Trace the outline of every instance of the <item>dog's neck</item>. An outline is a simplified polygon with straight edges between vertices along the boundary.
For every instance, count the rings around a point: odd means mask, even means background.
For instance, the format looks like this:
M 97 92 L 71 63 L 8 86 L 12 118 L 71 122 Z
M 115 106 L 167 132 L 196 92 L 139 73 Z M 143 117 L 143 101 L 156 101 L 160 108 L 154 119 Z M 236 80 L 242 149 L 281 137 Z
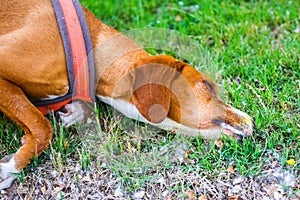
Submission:
M 123 35 L 114 29 L 99 21 L 90 11 L 83 7 L 87 22 L 89 27 L 92 40 L 95 57 L 95 66 L 96 64 L 95 73 L 95 78 L 96 94 L 103 96 L 108 96 L 116 98 L 127 98 L 130 92 L 128 91 L 130 82 L 124 80 L 124 77 L 128 71 L 135 63 L 138 58 L 148 57 L 150 55 L 139 46 L 131 39 Z M 117 84 L 121 81 L 122 79 L 122 84 Z

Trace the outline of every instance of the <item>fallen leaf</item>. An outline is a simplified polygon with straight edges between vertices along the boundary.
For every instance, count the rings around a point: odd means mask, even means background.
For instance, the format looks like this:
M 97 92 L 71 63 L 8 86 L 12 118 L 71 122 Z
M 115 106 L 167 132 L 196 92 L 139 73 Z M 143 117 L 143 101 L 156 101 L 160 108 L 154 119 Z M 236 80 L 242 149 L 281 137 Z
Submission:
M 215 140 L 215 145 L 220 149 L 222 149 L 223 145 L 224 145 L 222 140 L 218 139 L 220 140 Z
M 82 178 L 81 181 L 84 182 L 91 182 L 92 181 L 90 177 L 88 176 L 86 176 Z
M 62 191 L 64 187 L 62 186 L 57 186 L 59 187 L 55 187 L 53 191 L 54 193 L 58 193 Z
M 172 194 L 170 194 L 167 198 L 167 200 L 172 200 Z
M 189 151 L 187 150 L 186 149 L 184 157 L 185 159 L 188 158 L 189 154 Z
M 178 15 L 175 17 L 175 21 L 181 21 L 181 17 L 182 16 Z
M 45 186 L 41 187 L 41 191 L 44 195 L 46 192 L 47 191 Z
M 227 170 L 229 173 L 235 173 L 234 167 L 231 165 L 230 165 Z
M 188 196 L 188 200 L 194 200 L 195 198 L 195 192 L 186 192 L 187 196 Z
M 232 196 L 228 197 L 228 200 L 239 200 L 240 199 L 239 196 Z
M 205 195 L 201 195 L 198 199 L 199 200 L 208 200 L 208 199 Z

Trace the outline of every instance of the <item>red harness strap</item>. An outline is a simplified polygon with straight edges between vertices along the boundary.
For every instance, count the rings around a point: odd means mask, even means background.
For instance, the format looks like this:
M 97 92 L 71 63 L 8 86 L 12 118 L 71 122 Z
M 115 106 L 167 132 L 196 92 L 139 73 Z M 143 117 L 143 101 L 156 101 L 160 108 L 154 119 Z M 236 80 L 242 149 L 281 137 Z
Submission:
M 67 100 L 59 102 L 54 104 L 50 104 L 45 106 L 36 106 L 40 111 L 41 113 L 42 111 L 43 115 L 46 115 L 50 113 L 48 112 L 54 112 L 60 109 L 71 101 L 73 99 L 67 99 Z
M 67 60 L 72 59 L 69 63 L 73 63 L 73 67 L 71 75 L 74 74 L 74 78 L 69 79 L 69 84 L 75 84 L 74 87 L 69 86 L 74 90 L 69 92 L 74 94 L 58 102 L 40 106 L 38 104 L 37 107 L 44 115 L 49 113 L 49 111 L 53 112 L 58 110 L 72 100 L 76 99 L 91 102 L 93 102 L 94 98 L 90 96 L 93 95 L 94 91 L 90 91 L 92 87 L 90 85 L 95 83 L 89 81 L 94 80 L 90 76 L 89 65 L 85 39 L 90 37 L 84 37 L 82 29 L 82 25 L 75 8 L 74 4 L 77 3 L 77 10 L 78 8 L 78 1 L 66 0 L 58 0 L 58 2 L 52 1 L 56 12 L 58 5 L 60 6 L 63 16 L 62 20 L 57 18 L 59 25 L 64 21 L 65 22 L 64 27 L 67 31 L 61 29 L 61 34 L 67 34 L 64 32 L 67 32 L 69 50 L 71 50 L 71 58 L 66 57 Z M 70 80 L 74 80 L 74 83 L 71 83 Z M 64 41 L 65 49 L 66 47 L 66 42 Z M 67 74 L 70 76 L 70 73 Z M 70 65 L 67 66 L 70 67 Z

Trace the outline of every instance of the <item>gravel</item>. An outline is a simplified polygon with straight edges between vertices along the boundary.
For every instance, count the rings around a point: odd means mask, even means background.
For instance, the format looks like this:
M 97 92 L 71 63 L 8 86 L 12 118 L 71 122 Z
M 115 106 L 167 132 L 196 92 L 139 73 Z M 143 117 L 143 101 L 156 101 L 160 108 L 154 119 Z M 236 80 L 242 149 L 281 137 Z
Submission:
M 56 171 L 50 160 L 47 160 L 36 168 L 29 169 L 22 182 L 17 180 L 8 190 L 2 190 L 0 199 L 9 199 L 13 200 L 30 199 L 48 199 L 52 200 L 61 199 L 116 199 L 132 199 L 136 200 L 143 199 L 186 199 L 190 200 L 195 199 L 212 199 L 214 200 L 232 199 L 283 200 L 293 200 L 300 199 L 300 178 L 296 176 L 297 172 L 287 170 L 277 166 L 273 169 L 268 169 L 256 176 L 242 176 L 237 172 L 233 173 L 226 171 L 221 171 L 214 178 L 209 177 L 210 172 L 204 171 L 200 168 L 195 168 L 191 171 L 183 171 L 181 158 L 175 166 L 163 169 L 159 168 L 147 174 L 152 177 L 147 179 L 136 190 L 130 191 L 122 177 L 114 171 L 112 167 L 106 167 L 112 164 L 103 162 L 100 164 L 99 160 L 93 160 L 88 170 L 83 170 L 77 160 L 69 159 L 60 172 Z

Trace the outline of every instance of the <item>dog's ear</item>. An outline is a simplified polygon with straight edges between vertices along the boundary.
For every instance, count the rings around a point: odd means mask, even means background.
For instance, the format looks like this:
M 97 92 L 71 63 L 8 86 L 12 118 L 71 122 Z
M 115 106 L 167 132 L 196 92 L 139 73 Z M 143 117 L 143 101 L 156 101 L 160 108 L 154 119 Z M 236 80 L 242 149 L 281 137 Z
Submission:
M 164 120 L 167 116 L 170 108 L 171 96 L 171 84 L 174 79 L 179 75 L 185 63 L 177 60 L 169 56 L 162 55 L 160 56 L 151 56 L 145 59 L 141 59 L 131 68 L 130 73 L 133 80 L 133 88 L 131 100 L 144 118 L 153 123 L 158 123 Z

